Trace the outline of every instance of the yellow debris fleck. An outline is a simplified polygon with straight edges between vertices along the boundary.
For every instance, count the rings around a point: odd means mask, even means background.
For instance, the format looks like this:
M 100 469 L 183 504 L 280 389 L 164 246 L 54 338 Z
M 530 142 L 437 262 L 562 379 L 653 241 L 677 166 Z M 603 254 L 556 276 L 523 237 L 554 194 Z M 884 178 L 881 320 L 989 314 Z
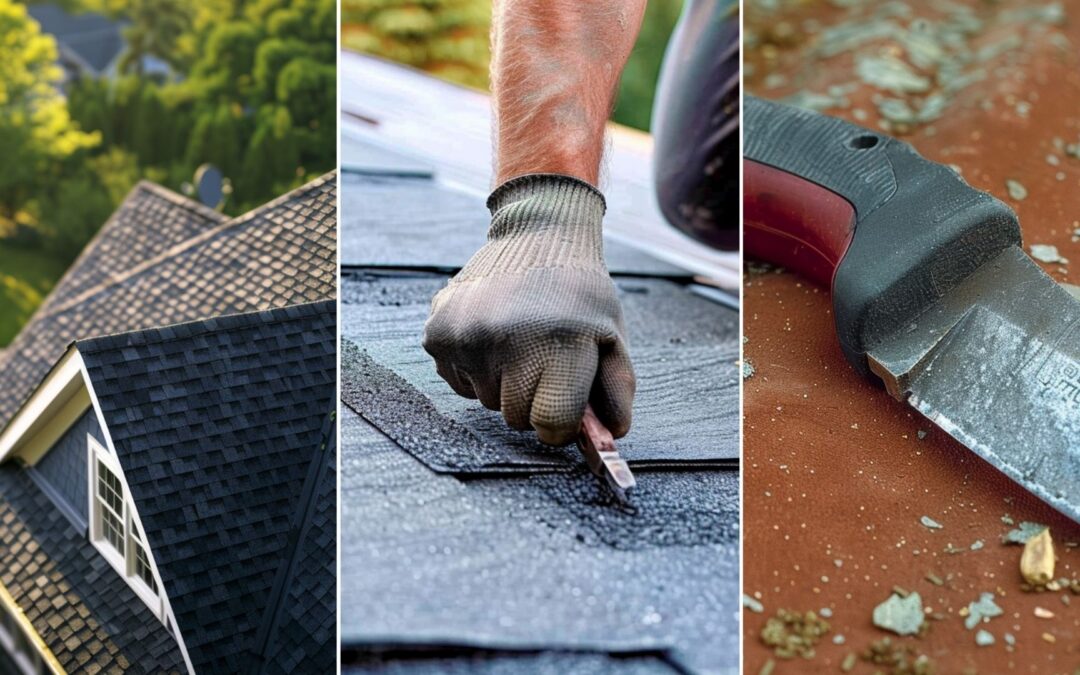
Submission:
M 1053 543 L 1048 527 L 1035 536 L 1030 538 L 1025 544 L 1020 563 L 1021 573 L 1025 581 L 1033 585 L 1044 585 L 1051 581 L 1054 577 L 1055 559 Z

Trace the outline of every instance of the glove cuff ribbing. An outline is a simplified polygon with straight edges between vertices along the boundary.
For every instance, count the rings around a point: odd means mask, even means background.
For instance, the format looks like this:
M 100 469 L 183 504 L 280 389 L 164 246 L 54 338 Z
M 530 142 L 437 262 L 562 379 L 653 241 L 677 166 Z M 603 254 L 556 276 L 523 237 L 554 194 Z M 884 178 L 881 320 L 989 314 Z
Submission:
M 493 217 L 504 207 L 531 197 L 539 197 L 561 202 L 566 206 L 580 205 L 594 208 L 598 205 L 601 218 L 606 210 L 606 202 L 601 192 L 594 186 L 583 180 L 564 174 L 537 173 L 523 175 L 507 180 L 497 187 L 488 198 L 486 204 Z

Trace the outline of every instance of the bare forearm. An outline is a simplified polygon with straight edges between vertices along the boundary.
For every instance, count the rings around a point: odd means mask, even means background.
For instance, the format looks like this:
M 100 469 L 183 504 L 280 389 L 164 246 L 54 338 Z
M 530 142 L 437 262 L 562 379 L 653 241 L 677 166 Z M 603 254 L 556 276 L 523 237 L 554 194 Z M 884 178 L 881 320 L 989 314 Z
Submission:
M 496 183 L 527 173 L 562 173 L 597 185 L 604 146 L 604 129 L 613 105 L 619 79 L 639 31 L 646 0 L 498 0 L 493 28 L 493 64 L 495 167 Z

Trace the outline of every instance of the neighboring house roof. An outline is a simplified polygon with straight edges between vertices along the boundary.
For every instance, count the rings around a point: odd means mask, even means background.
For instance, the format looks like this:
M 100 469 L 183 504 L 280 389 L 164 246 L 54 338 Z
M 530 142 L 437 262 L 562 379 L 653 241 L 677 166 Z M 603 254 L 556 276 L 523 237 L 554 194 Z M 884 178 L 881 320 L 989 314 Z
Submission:
M 77 530 L 32 480 L 29 472 L 11 461 L 0 466 L 0 583 L 13 598 L 66 672 L 113 672 L 178 673 L 186 670 L 179 648 L 167 630 L 89 542 L 84 531 Z M 130 657 L 139 654 L 137 662 Z
M 122 34 L 123 23 L 93 12 L 73 13 L 54 3 L 31 4 L 28 8 L 29 14 L 40 24 L 43 31 L 51 34 L 57 39 L 62 51 L 82 68 L 91 70 L 93 74 L 100 74 L 107 70 L 124 49 L 125 43 Z
M 184 197 L 144 183 L 137 186 L 12 343 L 0 355 L 0 424 L 2 428 L 73 340 L 85 337 L 143 329 L 232 313 L 250 312 L 336 297 L 336 177 L 332 172 L 238 218 L 228 220 Z
M 311 618 L 300 634 L 290 636 L 303 657 L 319 656 L 311 647 L 334 637 L 325 620 L 334 618 L 334 526 L 316 509 L 314 497 L 336 484 L 331 464 L 334 425 L 327 423 L 335 407 L 336 351 L 336 308 L 333 300 L 249 314 L 237 315 L 76 342 L 85 366 L 195 671 L 240 672 L 279 643 L 259 637 L 260 629 L 290 605 L 294 586 L 317 591 L 301 599 L 300 610 Z M 313 584 L 283 569 L 308 556 L 330 568 L 302 567 Z M 314 531 L 309 524 L 313 515 L 319 515 Z M 334 649 L 328 651 L 332 670 Z

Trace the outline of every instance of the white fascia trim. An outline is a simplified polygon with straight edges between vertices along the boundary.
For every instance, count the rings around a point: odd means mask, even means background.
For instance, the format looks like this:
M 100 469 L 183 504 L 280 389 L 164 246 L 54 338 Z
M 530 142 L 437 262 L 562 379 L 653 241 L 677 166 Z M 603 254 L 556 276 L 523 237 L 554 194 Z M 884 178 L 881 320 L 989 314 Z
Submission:
M 0 433 L 0 462 L 6 461 L 28 434 L 32 434 L 36 431 L 35 427 L 43 415 L 65 392 L 69 393 L 73 384 L 77 384 L 77 378 L 85 378 L 85 372 L 82 366 L 82 360 L 75 349 L 69 348 Z
M 163 608 L 163 614 L 172 627 L 172 633 L 181 651 L 189 675 L 196 675 L 184 640 L 159 572 L 150 544 L 146 539 L 146 529 L 142 523 L 121 466 L 118 460 L 118 455 L 84 362 L 77 350 L 70 350 L 75 353 L 75 357 L 90 397 L 93 408 L 97 417 L 100 429 L 106 443 L 107 455 L 114 459 L 117 475 L 123 487 L 126 499 L 130 502 L 131 518 L 142 534 L 154 579 L 158 587 Z M 92 501 L 95 497 L 95 486 L 91 481 L 88 497 Z M 88 477 L 92 481 L 95 467 L 88 465 Z M 127 580 L 126 565 L 117 571 Z M 92 450 L 88 450 L 88 457 L 93 457 Z M 97 548 L 97 544 L 91 537 L 91 541 Z M 89 517 L 94 518 L 92 512 Z

